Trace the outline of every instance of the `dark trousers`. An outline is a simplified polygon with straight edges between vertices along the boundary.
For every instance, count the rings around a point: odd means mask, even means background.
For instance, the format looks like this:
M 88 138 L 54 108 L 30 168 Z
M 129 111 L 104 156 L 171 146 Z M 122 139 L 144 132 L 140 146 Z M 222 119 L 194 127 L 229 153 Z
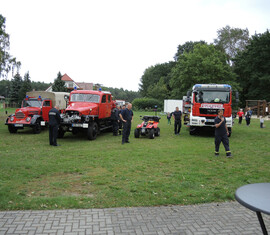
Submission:
M 250 121 L 251 119 L 250 118 L 246 118 L 246 125 L 250 125 Z
M 263 123 L 260 123 L 260 128 L 263 128 Z
M 242 117 L 239 117 L 239 124 L 243 123 L 242 122 Z
M 113 123 L 113 135 L 118 135 L 118 133 L 119 125 L 117 120 L 113 120 L 112 125 Z
M 127 122 L 123 122 L 123 132 L 122 139 L 122 143 L 124 143 L 128 141 L 129 141 L 129 137 L 131 128 L 131 121 L 125 121 Z
M 227 133 L 221 136 L 219 135 L 215 135 L 215 152 L 218 153 L 219 151 L 220 143 L 222 142 L 226 151 L 226 153 L 230 153 L 229 143 L 229 139 L 228 138 Z
M 54 126 L 49 126 L 49 139 L 50 145 L 55 145 L 56 147 L 57 143 L 58 127 L 58 125 Z
M 174 130 L 175 134 L 179 134 L 180 133 L 181 125 L 181 120 L 175 120 L 174 125 Z

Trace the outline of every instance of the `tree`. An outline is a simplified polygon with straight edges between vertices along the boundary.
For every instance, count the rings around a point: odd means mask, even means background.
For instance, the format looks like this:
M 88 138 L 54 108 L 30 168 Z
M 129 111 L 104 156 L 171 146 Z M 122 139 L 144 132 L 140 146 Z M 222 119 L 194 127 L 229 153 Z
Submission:
M 172 93 L 172 98 L 181 99 L 186 93 L 194 84 L 201 83 L 228 83 L 236 88 L 237 84 L 235 80 L 236 75 L 232 71 L 230 67 L 226 62 L 226 55 L 220 51 L 216 49 L 214 45 L 200 44 L 196 44 L 192 52 L 185 53 L 179 57 L 176 66 L 172 70 L 172 77 L 171 81 Z
M 228 63 L 232 64 L 232 59 L 236 56 L 238 52 L 243 51 L 247 45 L 249 41 L 249 33 L 248 29 L 232 28 L 231 27 L 227 25 L 226 27 L 222 28 L 217 31 L 218 37 L 218 38 L 214 40 L 214 43 L 219 49 L 224 51 L 227 55 L 227 59 Z
M 162 77 L 163 79 L 164 84 L 166 84 L 167 90 L 169 90 L 170 92 L 171 89 L 169 85 L 170 75 L 171 69 L 175 66 L 175 62 L 172 62 L 171 60 L 171 62 L 160 64 L 155 65 L 150 67 L 145 70 L 143 76 L 141 77 L 141 81 L 139 85 L 139 91 L 143 97 L 151 97 L 148 91 L 149 88 L 155 85 L 159 82 Z
M 178 45 L 177 52 L 174 57 L 176 62 L 178 60 L 179 56 L 183 55 L 185 53 L 189 53 L 193 51 L 195 45 L 199 44 L 203 45 L 207 43 L 206 42 L 201 40 L 202 41 L 198 41 L 192 42 L 194 41 L 189 41 L 182 45 Z
M 238 54 L 234 60 L 234 71 L 236 72 L 238 80 L 243 90 L 240 97 L 243 104 L 246 99 L 262 100 L 267 99 L 265 100 L 270 101 L 270 94 L 269 90 L 270 84 L 270 34 L 268 30 L 262 34 L 256 34 L 251 38 L 250 43 L 245 50 Z
M 5 31 L 5 24 L 6 20 L 0 13 L 0 78 L 2 77 L 6 77 L 10 70 L 12 70 L 13 73 L 16 68 L 18 73 L 19 68 L 21 64 L 20 62 L 17 62 L 15 57 L 13 57 L 8 53 L 10 44 L 9 39 L 9 33 L 8 35 Z
M 20 104 L 21 102 L 25 97 L 26 95 L 26 91 L 27 92 L 32 90 L 32 88 L 29 72 L 27 72 L 24 76 L 24 78 L 22 82 L 22 85 L 19 91 L 19 95 L 18 98 Z
M 61 80 L 62 78 L 62 76 L 60 72 L 57 74 L 57 78 L 54 81 L 53 85 L 52 86 L 52 90 L 55 92 L 66 92 L 67 90 L 65 86 L 65 82 Z
M 19 90 L 21 89 L 22 85 L 22 78 L 20 74 L 18 72 L 11 81 L 10 97 L 11 101 L 11 102 L 15 102 L 15 103 L 19 104 Z

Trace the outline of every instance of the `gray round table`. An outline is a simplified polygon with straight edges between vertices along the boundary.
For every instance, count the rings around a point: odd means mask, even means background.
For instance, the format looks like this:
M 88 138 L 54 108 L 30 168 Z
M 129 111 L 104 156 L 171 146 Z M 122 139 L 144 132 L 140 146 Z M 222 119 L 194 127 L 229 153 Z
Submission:
M 237 189 L 235 193 L 235 197 L 238 202 L 242 205 L 255 212 L 256 212 L 259 221 L 264 235 L 268 234 L 262 217 L 261 213 L 264 213 L 270 215 L 270 183 L 258 183 L 254 184 L 251 184 L 243 186 Z

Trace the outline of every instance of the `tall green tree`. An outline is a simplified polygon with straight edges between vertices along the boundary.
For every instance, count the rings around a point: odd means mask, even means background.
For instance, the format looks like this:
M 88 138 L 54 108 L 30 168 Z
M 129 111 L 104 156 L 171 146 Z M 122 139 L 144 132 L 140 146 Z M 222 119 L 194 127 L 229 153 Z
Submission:
M 11 84 L 10 95 L 9 95 L 11 102 L 14 102 L 18 104 L 18 105 L 20 104 L 19 99 L 19 92 L 22 86 L 22 82 L 23 83 L 21 75 L 18 72 L 11 81 Z
M 58 71 L 57 77 L 54 81 L 54 82 L 52 86 L 52 90 L 55 92 L 66 92 L 67 90 L 67 88 L 65 86 L 65 82 L 61 80 L 62 78 L 62 74 L 59 72 Z
M 258 100 L 265 100 L 270 101 L 270 94 L 269 90 L 270 84 L 270 34 L 268 29 L 265 33 L 261 34 L 256 34 L 251 38 L 250 43 L 246 48 L 246 49 L 237 55 L 234 61 L 234 71 L 236 72 L 238 80 L 243 90 L 240 97 L 243 104 L 245 100 L 249 99 Z
M 22 85 L 19 91 L 19 95 L 18 100 L 19 98 L 19 103 L 21 103 L 21 101 L 25 98 L 26 94 L 26 92 L 31 91 L 32 89 L 32 88 L 29 72 L 27 72 L 24 76 L 22 83 Z
M 201 83 L 201 84 L 208 83 L 227 83 L 234 86 L 235 89 L 238 86 L 235 79 L 236 77 L 229 65 L 226 61 L 226 55 L 221 51 L 216 49 L 214 45 L 200 44 L 196 44 L 192 52 L 185 53 L 179 57 L 176 66 L 172 70 L 172 77 L 171 81 L 172 93 L 172 98 L 181 99 L 186 93 L 194 84 Z
M 170 73 L 172 69 L 175 65 L 175 62 L 172 62 L 171 60 L 171 62 L 160 64 L 155 65 L 150 67 L 145 70 L 143 75 L 141 78 L 139 86 L 139 90 L 141 94 L 141 96 L 146 97 L 151 97 L 148 91 L 148 89 L 152 90 L 155 85 L 159 82 L 162 77 L 163 79 L 164 84 L 166 84 L 166 89 L 170 91 L 171 90 L 170 85 L 170 81 L 169 83 L 170 77 Z
M 11 56 L 8 51 L 9 51 L 10 42 L 9 41 L 9 35 L 5 30 L 6 26 L 5 25 L 6 19 L 0 13 L 0 78 L 3 77 L 7 77 L 7 75 L 11 69 L 13 73 L 15 69 L 19 70 L 21 63 L 16 60 L 16 58 Z
M 195 45 L 199 44 L 203 45 L 207 43 L 206 42 L 201 40 L 202 41 L 198 41 L 192 42 L 194 41 L 188 41 L 186 42 L 182 45 L 178 45 L 177 52 L 174 57 L 176 61 L 178 60 L 179 56 L 183 55 L 185 53 L 189 53 L 193 51 Z
M 249 31 L 248 29 L 232 28 L 231 27 L 227 25 L 227 26 L 222 28 L 217 31 L 218 37 L 214 40 L 214 44 L 220 49 L 224 51 L 227 55 L 227 59 L 228 63 L 232 64 L 232 59 L 240 52 L 244 50 L 247 45 L 249 41 Z

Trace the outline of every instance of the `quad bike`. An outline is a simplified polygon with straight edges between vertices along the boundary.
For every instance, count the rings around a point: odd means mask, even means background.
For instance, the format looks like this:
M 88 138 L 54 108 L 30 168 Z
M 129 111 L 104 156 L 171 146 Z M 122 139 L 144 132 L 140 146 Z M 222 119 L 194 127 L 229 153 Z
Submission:
M 145 136 L 149 135 L 147 136 L 151 139 L 154 139 L 156 135 L 157 136 L 160 136 L 160 129 L 158 126 L 159 121 L 161 118 L 157 116 L 145 116 L 140 119 L 143 120 L 143 122 L 137 126 L 134 132 L 135 139 L 140 137 L 140 135 Z

